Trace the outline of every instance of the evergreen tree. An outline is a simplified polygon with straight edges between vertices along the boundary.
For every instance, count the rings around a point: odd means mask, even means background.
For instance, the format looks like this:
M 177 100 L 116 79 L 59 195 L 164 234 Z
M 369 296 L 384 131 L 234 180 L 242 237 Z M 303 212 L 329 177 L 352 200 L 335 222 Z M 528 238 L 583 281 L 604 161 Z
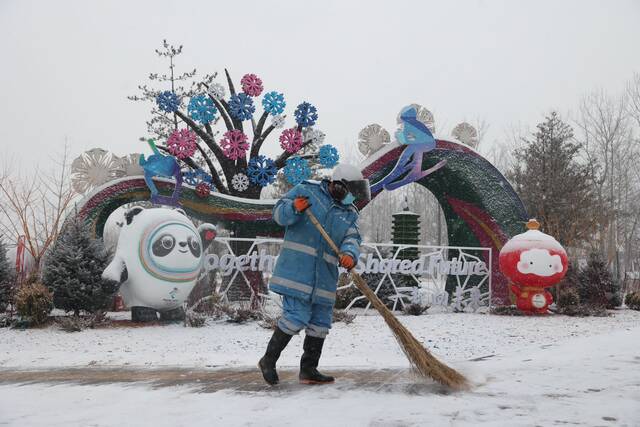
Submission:
M 592 169 L 577 160 L 583 146 L 574 141 L 572 128 L 561 120 L 556 112 L 552 112 L 542 123 L 538 124 L 538 131 L 533 135 L 533 139 L 525 140 L 525 145 L 514 153 L 517 163 L 507 175 L 527 208 L 530 217 L 534 217 L 541 221 L 544 231 L 553 236 L 566 246 L 574 246 L 592 235 L 601 219 L 602 210 L 595 190 Z
M 11 303 L 12 293 L 12 272 L 11 265 L 7 257 L 7 253 L 6 246 L 3 240 L 0 237 L 0 311 L 4 310 L 7 304 Z
M 54 307 L 73 312 L 77 317 L 82 309 L 89 312 L 98 311 L 107 307 L 118 288 L 117 282 L 102 279 L 101 275 L 108 262 L 108 255 L 100 241 L 93 239 L 87 225 L 76 216 L 68 221 L 61 236 L 57 240 L 50 254 L 46 257 L 43 272 L 43 282 L 53 293 Z
M 586 267 L 579 273 L 578 288 L 581 303 L 609 308 L 614 308 L 621 305 L 620 285 L 614 280 L 610 271 L 609 271 L 605 262 L 599 254 L 594 252 L 590 256 Z

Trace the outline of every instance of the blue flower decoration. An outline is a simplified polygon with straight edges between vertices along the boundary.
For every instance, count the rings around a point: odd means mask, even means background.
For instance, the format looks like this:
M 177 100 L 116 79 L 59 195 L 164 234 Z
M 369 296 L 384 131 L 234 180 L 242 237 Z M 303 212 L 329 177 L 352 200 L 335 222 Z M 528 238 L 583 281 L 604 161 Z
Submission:
M 337 149 L 331 145 L 327 144 L 320 147 L 318 154 L 319 163 L 325 168 L 332 168 L 337 165 L 339 159 L 339 155 Z
M 207 124 L 214 120 L 218 111 L 213 102 L 207 95 L 198 95 L 193 97 L 192 97 L 188 105 L 188 113 L 191 118 L 203 124 Z
M 295 119 L 298 125 L 304 127 L 314 126 L 318 118 L 317 110 L 315 106 L 307 102 L 304 102 L 298 105 L 294 113 Z
M 156 102 L 160 110 L 171 113 L 177 111 L 179 107 L 180 103 L 178 96 L 174 93 L 170 91 L 164 91 L 159 94 L 156 99 Z
M 311 178 L 311 170 L 308 162 L 306 159 L 299 157 L 294 157 L 287 160 L 284 169 L 284 174 L 287 181 L 292 185 L 296 185 L 307 179 Z
M 247 173 L 251 182 L 256 185 L 262 186 L 263 187 L 273 182 L 277 173 L 277 169 L 274 161 L 260 154 L 259 156 L 251 158 L 248 164 Z
M 244 93 L 239 93 L 239 94 L 231 96 L 229 103 L 230 114 L 236 119 L 241 120 L 250 120 L 252 116 L 255 111 L 255 107 L 253 101 L 251 97 Z
M 185 183 L 189 185 L 195 186 L 200 183 L 203 182 L 210 184 L 212 183 L 212 177 L 202 169 L 199 168 L 195 170 L 190 170 L 183 173 L 183 178 Z
M 263 107 L 266 112 L 273 116 L 283 113 L 286 105 L 283 94 L 273 91 L 265 94 L 262 100 Z

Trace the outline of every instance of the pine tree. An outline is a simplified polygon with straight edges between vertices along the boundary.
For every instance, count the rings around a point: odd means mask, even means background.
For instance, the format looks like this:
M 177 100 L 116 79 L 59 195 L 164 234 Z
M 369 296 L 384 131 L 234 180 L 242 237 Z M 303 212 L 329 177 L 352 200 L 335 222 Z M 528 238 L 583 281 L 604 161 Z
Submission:
M 573 246 L 591 237 L 601 219 L 599 215 L 605 210 L 601 208 L 595 189 L 592 169 L 582 164 L 577 159 L 583 147 L 574 141 L 572 128 L 561 120 L 557 113 L 553 112 L 539 125 L 533 139 L 525 140 L 525 146 L 515 152 L 516 164 L 507 175 L 527 208 L 530 217 L 534 217 L 541 221 L 544 231 L 553 236 L 564 245 Z
M 53 293 L 53 301 L 55 306 L 68 312 L 72 310 L 77 317 L 81 309 L 92 313 L 106 308 L 110 302 L 118 287 L 116 282 L 102 279 L 101 275 L 108 262 L 108 255 L 100 241 L 93 239 L 87 225 L 76 216 L 68 221 L 61 235 L 46 258 L 43 273 L 43 282 Z
M 621 305 L 620 285 L 614 279 L 605 262 L 599 254 L 594 252 L 590 256 L 586 267 L 579 273 L 578 288 L 581 303 L 586 304 L 604 307 L 611 309 Z
M 11 265 L 7 257 L 7 253 L 6 246 L 3 240 L 0 237 L 0 312 L 11 302 L 12 294 L 12 272 Z

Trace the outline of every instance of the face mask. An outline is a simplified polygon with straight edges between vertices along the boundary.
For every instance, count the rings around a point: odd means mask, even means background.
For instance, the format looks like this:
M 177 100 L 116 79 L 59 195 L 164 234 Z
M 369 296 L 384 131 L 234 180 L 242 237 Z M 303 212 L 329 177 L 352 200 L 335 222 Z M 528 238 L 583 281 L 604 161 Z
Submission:
M 355 196 L 351 193 L 348 193 L 341 201 L 342 204 L 347 206 L 352 204 L 355 200 Z

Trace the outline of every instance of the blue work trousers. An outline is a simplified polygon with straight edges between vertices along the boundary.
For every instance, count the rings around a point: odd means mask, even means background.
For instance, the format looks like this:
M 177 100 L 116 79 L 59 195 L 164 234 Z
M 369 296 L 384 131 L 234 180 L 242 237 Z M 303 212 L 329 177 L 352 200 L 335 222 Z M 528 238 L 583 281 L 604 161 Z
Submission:
M 301 329 L 306 329 L 305 334 L 311 336 L 321 338 L 325 338 L 331 328 L 333 312 L 333 305 L 317 304 L 294 297 L 285 295 L 282 301 L 283 309 L 283 313 L 278 322 L 278 327 L 284 332 L 290 335 L 296 335 Z

